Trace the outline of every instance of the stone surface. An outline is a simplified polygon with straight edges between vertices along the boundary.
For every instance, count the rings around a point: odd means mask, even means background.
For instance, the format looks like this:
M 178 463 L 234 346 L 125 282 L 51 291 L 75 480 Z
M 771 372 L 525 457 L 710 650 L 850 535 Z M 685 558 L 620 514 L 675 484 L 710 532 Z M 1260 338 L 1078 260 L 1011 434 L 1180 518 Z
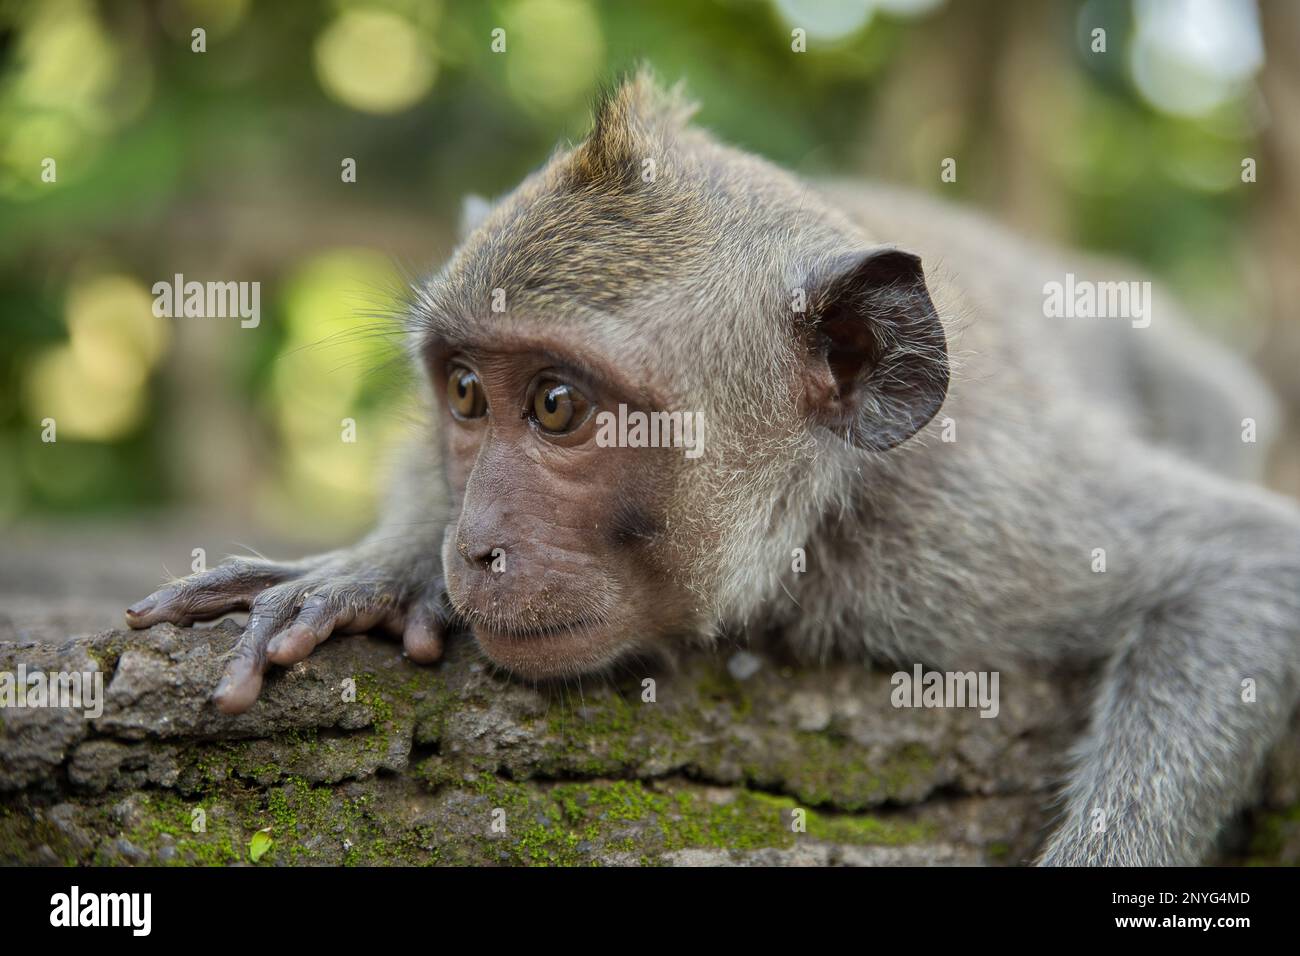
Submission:
M 846 663 L 803 671 L 760 649 L 693 655 L 674 669 L 550 688 L 529 687 L 493 672 L 467 640 L 454 641 L 443 664 L 421 668 L 401 658 L 397 644 L 370 637 L 333 638 L 306 662 L 269 677 L 262 699 L 244 716 L 221 716 L 207 700 L 240 629 L 233 621 L 189 630 L 164 625 L 142 632 L 110 630 L 68 639 L 53 637 L 63 618 L 0 630 L 0 670 L 102 674 L 103 712 L 92 719 L 70 708 L 0 708 L 0 863 L 251 864 L 250 841 L 265 829 L 272 843 L 256 865 L 376 863 L 766 865 L 902 865 L 1015 864 L 1030 861 L 1051 822 L 1048 813 L 1063 754 L 1082 724 L 1085 679 L 1002 674 L 999 717 L 983 720 L 975 710 L 894 709 L 889 674 Z M 1258 807 L 1228 828 L 1219 860 L 1285 862 L 1300 860 L 1300 760 L 1294 731 L 1273 758 Z M 653 702 L 645 702 L 644 678 L 653 678 Z

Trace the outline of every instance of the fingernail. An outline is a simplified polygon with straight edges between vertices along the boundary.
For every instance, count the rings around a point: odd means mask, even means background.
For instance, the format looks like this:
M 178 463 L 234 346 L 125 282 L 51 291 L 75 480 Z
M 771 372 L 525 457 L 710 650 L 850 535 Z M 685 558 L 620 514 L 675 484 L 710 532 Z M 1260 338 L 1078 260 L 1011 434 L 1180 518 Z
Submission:
M 128 608 L 126 613 L 137 617 L 142 616 L 152 610 L 157 603 L 154 597 L 151 596 L 136 603 Z

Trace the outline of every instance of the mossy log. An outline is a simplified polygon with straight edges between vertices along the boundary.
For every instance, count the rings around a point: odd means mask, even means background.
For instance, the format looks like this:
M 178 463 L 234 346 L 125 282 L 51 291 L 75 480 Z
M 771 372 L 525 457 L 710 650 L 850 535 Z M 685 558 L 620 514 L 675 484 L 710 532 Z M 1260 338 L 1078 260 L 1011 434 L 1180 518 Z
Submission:
M 468 641 L 453 641 L 444 663 L 422 668 L 401 658 L 396 644 L 368 636 L 331 639 L 307 661 L 269 678 L 262 697 L 248 714 L 220 715 L 207 700 L 240 629 L 225 621 L 215 627 L 112 630 L 64 642 L 0 642 L 0 671 L 101 672 L 104 676 L 103 713 L 92 720 L 69 708 L 0 709 L 0 862 L 67 864 L 288 864 L 1011 864 L 1031 862 L 1051 823 L 1051 804 L 1070 742 L 1082 729 L 1088 681 L 1078 677 L 1003 675 L 998 718 L 983 720 L 975 709 L 896 709 L 888 673 L 845 662 L 805 670 L 763 651 L 699 652 L 669 670 L 536 689 L 495 672 Z M 1300 761 L 1293 734 L 1270 763 L 1259 806 L 1228 829 L 1219 860 L 1293 862 L 1300 856 Z

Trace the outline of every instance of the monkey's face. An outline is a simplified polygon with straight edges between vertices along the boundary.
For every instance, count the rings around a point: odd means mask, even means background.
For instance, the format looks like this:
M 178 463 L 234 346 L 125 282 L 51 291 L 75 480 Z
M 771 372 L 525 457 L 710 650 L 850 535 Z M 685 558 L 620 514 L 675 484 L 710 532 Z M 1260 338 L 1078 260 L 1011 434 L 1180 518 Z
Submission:
M 846 472 L 859 473 L 864 460 L 904 442 L 931 419 L 944 399 L 948 381 L 946 340 L 917 256 L 869 241 L 787 175 L 700 137 L 670 132 L 674 109 L 654 120 L 636 118 L 644 105 L 633 90 L 608 104 L 591 137 L 529 177 L 470 231 L 439 275 L 416 290 L 411 327 L 445 411 L 444 455 L 453 508 L 442 550 L 448 596 L 490 659 L 522 675 L 541 678 L 601 669 L 633 650 L 663 647 L 667 637 L 709 636 L 718 623 L 754 622 L 826 506 L 829 483 L 808 480 L 812 459 L 832 456 Z M 600 415 L 691 415 L 708 428 L 707 448 L 694 458 L 673 442 L 602 441 Z M 649 179 L 639 173 L 648 157 L 659 161 Z
M 443 544 L 444 572 L 449 598 L 491 660 L 525 677 L 546 678 L 596 670 L 684 625 L 690 603 L 675 582 L 663 543 L 664 515 L 681 449 L 613 446 L 599 440 L 598 418 L 602 412 L 639 408 L 644 400 L 640 387 L 618 381 L 617 374 L 592 356 L 577 357 L 557 351 L 555 344 L 496 338 L 485 346 L 439 344 L 428 350 L 431 377 L 444 405 L 447 479 L 458 513 L 448 527 Z

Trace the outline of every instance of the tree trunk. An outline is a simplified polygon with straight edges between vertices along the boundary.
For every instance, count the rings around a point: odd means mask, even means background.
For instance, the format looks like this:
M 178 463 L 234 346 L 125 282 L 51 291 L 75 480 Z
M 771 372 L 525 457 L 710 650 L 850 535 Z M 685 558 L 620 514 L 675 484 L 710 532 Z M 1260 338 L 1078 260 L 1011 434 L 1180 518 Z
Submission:
M 446 662 L 421 668 L 402 659 L 395 644 L 369 637 L 334 638 L 306 662 L 269 678 L 261 701 L 238 718 L 218 714 L 207 699 L 240 628 L 232 622 L 196 629 L 113 630 L 56 644 L 57 611 L 48 630 L 26 629 L 0 645 L 0 672 L 102 672 L 102 714 L 91 719 L 72 709 L 7 707 L 0 711 L 0 862 L 235 864 L 346 863 L 453 864 L 1012 864 L 1030 862 L 1045 833 L 1060 760 L 1080 724 L 1086 681 L 1002 674 L 1000 714 L 985 720 L 973 709 L 895 709 L 889 674 L 846 663 L 802 671 L 765 652 L 694 655 L 676 669 L 609 683 L 588 680 L 561 690 L 534 689 L 493 673 L 468 640 L 453 641 Z M 1223 860 L 1296 861 L 1300 846 L 1293 807 L 1300 799 L 1300 765 L 1293 738 L 1274 760 L 1263 805 L 1227 833 Z

